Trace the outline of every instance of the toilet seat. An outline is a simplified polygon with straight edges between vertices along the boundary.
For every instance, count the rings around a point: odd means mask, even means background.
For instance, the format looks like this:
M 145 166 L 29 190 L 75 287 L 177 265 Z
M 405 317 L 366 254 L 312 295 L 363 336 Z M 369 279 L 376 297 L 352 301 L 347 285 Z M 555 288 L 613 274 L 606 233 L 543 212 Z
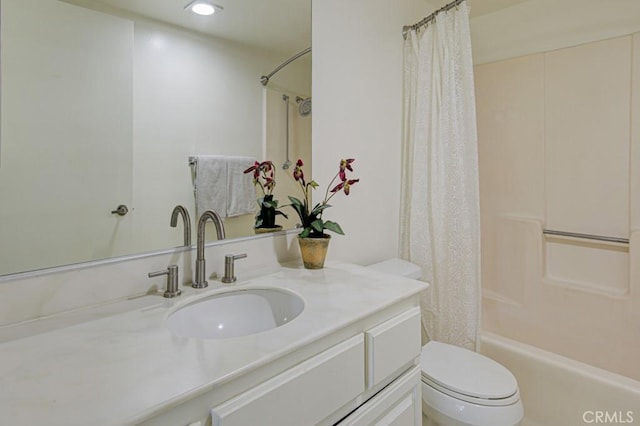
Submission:
M 452 345 L 439 342 L 431 341 L 422 348 L 421 365 L 423 382 L 443 393 L 457 399 L 479 405 L 490 406 L 503 406 L 517 403 L 520 398 L 516 380 L 512 373 L 500 364 L 478 353 Z
M 396 258 L 393 258 L 367 266 L 377 271 L 393 275 L 400 276 L 417 280 L 421 278 L 422 272 L 421 268 L 414 264 L 404 260 Z

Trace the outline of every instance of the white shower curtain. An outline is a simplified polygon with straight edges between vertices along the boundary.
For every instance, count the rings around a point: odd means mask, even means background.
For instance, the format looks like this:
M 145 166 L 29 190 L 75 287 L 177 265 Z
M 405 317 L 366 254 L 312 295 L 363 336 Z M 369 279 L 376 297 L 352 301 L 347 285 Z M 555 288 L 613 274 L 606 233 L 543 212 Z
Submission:
M 404 45 L 404 129 L 400 256 L 423 267 L 423 279 L 432 285 L 422 301 L 423 323 L 428 339 L 454 344 L 476 350 L 480 311 L 480 238 L 477 139 L 472 57 L 467 3 L 463 2 L 458 6 L 437 15 L 436 19 L 420 30 L 409 32 Z

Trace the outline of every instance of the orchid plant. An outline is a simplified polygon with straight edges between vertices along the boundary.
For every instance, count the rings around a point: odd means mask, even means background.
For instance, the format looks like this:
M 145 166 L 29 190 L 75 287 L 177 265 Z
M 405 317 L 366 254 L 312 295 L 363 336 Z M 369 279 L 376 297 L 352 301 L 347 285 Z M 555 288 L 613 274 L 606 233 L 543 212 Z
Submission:
M 334 196 L 340 192 L 344 192 L 345 195 L 349 195 L 351 186 L 359 181 L 359 179 L 347 179 L 347 171 L 353 172 L 352 163 L 356 160 L 352 159 L 343 159 L 340 161 L 339 170 L 330 182 L 326 189 L 324 199 L 311 209 L 310 190 L 319 187 L 318 183 L 313 180 L 306 182 L 302 167 L 304 165 L 301 159 L 298 159 L 293 172 L 293 176 L 295 180 L 299 184 L 304 196 L 302 200 L 292 196 L 288 197 L 291 202 L 291 205 L 298 215 L 302 223 L 303 232 L 300 232 L 299 237 L 304 238 L 322 238 L 328 236 L 324 232 L 325 230 L 334 232 L 341 235 L 345 235 L 339 224 L 335 222 L 322 220 L 322 215 L 327 208 L 332 207 L 328 203 Z M 335 184 L 336 180 L 340 181 Z
M 253 180 L 254 186 L 259 187 L 262 193 L 262 197 L 258 198 L 257 202 L 260 208 L 255 217 L 255 228 L 272 228 L 276 227 L 275 220 L 277 215 L 281 215 L 287 218 L 286 214 L 277 209 L 278 205 L 278 201 L 273 199 L 273 191 L 276 185 L 275 176 L 275 167 L 271 161 L 265 161 L 261 162 L 255 161 L 253 165 L 245 170 L 244 173 L 253 173 Z

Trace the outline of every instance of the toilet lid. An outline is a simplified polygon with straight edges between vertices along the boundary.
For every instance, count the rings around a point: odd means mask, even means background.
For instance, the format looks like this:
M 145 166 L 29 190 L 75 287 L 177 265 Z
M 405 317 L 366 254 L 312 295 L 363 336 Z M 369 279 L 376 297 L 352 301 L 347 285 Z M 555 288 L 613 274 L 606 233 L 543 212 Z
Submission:
M 421 268 L 417 265 L 401 259 L 393 258 L 395 259 L 390 259 L 370 265 L 368 267 L 384 273 L 414 279 L 420 279 L 422 274 Z
M 459 347 L 439 342 L 431 341 L 423 347 L 421 359 L 422 374 L 424 379 L 458 395 L 487 400 L 500 400 L 514 396 L 518 391 L 516 379 L 511 372 L 498 363 L 478 353 Z

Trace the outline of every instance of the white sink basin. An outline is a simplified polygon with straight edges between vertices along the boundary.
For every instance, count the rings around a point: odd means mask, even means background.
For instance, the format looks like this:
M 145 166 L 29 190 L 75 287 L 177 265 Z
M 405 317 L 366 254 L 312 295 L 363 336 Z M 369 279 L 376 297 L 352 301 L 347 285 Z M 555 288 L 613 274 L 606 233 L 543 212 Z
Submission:
M 198 338 L 220 339 L 250 335 L 272 329 L 283 325 L 291 321 L 299 315 L 304 309 L 304 302 L 300 297 L 292 293 L 277 289 L 240 289 L 213 295 L 189 304 L 170 315 L 168 319 L 168 326 L 171 332 L 178 336 Z

